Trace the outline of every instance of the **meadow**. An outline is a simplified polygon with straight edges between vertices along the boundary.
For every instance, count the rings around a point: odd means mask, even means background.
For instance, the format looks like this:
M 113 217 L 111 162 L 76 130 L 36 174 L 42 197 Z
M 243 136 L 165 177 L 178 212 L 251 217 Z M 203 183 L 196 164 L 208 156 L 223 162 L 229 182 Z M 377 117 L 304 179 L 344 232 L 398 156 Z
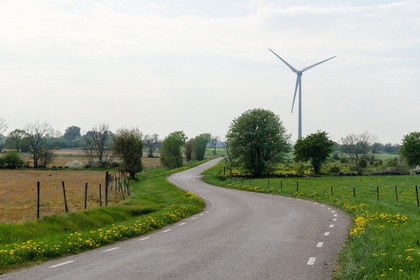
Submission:
M 417 198 L 416 186 L 420 185 L 420 175 L 384 176 L 319 176 L 258 178 L 260 179 L 224 176 L 224 164 L 222 160 L 218 165 L 206 171 L 203 179 L 210 184 L 236 189 L 287 196 L 321 202 L 340 208 L 349 213 L 353 220 L 353 224 L 349 232 L 348 239 L 339 257 L 339 265 L 335 272 L 334 279 L 420 279 L 420 209 Z
M 11 270 L 50 259 L 77 253 L 121 240 L 141 235 L 202 211 L 204 204 L 202 200 L 194 194 L 179 189 L 166 181 L 166 177 L 173 173 L 195 166 L 200 163 L 194 163 L 175 170 L 155 169 L 145 173 L 139 174 L 137 180 L 131 182 L 131 195 L 116 205 L 105 207 L 96 207 L 81 211 L 65 214 L 55 214 L 47 216 L 35 221 L 28 221 L 16 223 L 0 223 L 0 274 L 6 273 Z
M 88 193 L 87 208 L 99 207 L 100 203 L 99 198 L 99 185 L 102 185 L 102 193 L 104 192 L 105 178 L 105 170 L 84 170 L 64 168 L 66 166 L 71 165 L 75 162 L 83 163 L 85 159 L 82 150 L 59 150 L 55 152 L 54 161 L 48 169 L 26 169 L 14 170 L 0 169 L 0 222 L 20 222 L 36 219 L 37 182 L 40 182 L 41 189 L 40 196 L 41 200 L 40 215 L 42 217 L 54 214 L 60 214 L 65 212 L 62 187 L 62 182 L 65 182 L 67 200 L 69 212 L 79 211 L 84 209 L 84 188 L 86 183 L 88 183 Z M 160 165 L 160 158 L 142 158 L 143 165 L 147 168 L 158 166 Z M 115 192 L 110 192 L 108 201 L 109 205 L 117 205 L 123 201 L 121 195 Z

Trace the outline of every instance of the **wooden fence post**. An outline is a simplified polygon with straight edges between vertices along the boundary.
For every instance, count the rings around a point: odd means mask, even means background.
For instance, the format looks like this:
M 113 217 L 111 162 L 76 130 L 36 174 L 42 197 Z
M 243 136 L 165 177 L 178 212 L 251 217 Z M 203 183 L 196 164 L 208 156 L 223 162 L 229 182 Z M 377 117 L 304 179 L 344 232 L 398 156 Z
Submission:
M 66 196 L 65 184 L 63 180 L 62 182 L 63 197 L 64 201 L 65 212 L 68 213 L 68 208 Z
M 101 184 L 99 184 L 99 203 L 101 207 L 102 205 L 102 191 Z
M 396 199 L 396 203 L 398 203 L 398 193 L 397 186 L 395 186 L 395 191 Z
M 40 217 L 40 183 L 38 180 L 37 185 L 37 219 L 41 218 Z
M 417 202 L 417 206 L 420 207 L 419 194 L 418 190 L 418 186 L 416 184 L 416 192 Z
M 377 201 L 379 201 L 379 186 L 377 186 Z
M 88 183 L 85 183 L 84 196 L 84 209 L 87 209 L 87 199 L 88 187 Z

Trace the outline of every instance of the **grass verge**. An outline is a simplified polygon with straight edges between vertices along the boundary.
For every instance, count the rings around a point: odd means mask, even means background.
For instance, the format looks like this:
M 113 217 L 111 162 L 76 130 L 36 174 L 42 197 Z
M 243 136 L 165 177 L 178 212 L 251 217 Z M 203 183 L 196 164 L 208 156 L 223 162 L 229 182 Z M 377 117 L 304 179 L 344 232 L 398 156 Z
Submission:
M 77 253 L 115 242 L 144 234 L 202 211 L 204 204 L 200 198 L 193 194 L 179 189 L 166 181 L 166 177 L 173 173 L 181 171 L 199 164 L 195 163 L 179 169 L 169 171 L 160 169 L 138 176 L 138 180 L 131 186 L 131 196 L 120 206 L 102 207 L 65 215 L 53 215 L 33 222 L 0 224 L 0 274 L 6 273 L 14 269 L 48 260 L 54 258 Z
M 420 209 L 417 205 L 415 187 L 420 181 L 420 176 L 377 176 L 343 177 L 320 177 L 245 179 L 241 178 L 232 179 L 223 175 L 223 161 L 204 173 L 203 180 L 211 184 L 230 188 L 295 197 L 316 201 L 335 206 L 349 213 L 353 219 L 353 224 L 346 243 L 339 256 L 339 264 L 334 275 L 334 279 L 420 279 Z

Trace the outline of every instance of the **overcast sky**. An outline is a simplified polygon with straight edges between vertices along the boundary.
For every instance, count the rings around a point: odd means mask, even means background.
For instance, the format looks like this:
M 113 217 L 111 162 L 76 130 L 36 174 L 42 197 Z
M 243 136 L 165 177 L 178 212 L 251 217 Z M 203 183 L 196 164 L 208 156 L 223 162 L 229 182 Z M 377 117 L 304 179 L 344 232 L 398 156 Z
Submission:
M 295 142 L 297 135 L 297 107 L 291 114 L 291 108 L 296 75 L 267 49 L 270 48 L 296 68 L 302 68 L 335 55 L 334 59 L 307 71 L 302 77 L 303 113 L 303 136 L 321 130 L 326 131 L 335 142 L 351 133 L 367 131 L 377 136 L 381 143 L 400 143 L 403 136 L 420 129 L 420 2 L 416 0 L 403 1 L 379 0 L 368 1 L 360 0 L 335 1 L 331 0 L 306 1 L 302 0 L 158 0 L 154 1 L 132 0 L 0 0 L 0 117 L 6 119 L 9 131 L 37 121 L 50 123 L 53 128 L 62 132 L 69 126 L 80 126 L 83 133 L 100 123 L 108 123 L 111 129 L 138 127 L 145 134 L 157 133 L 162 138 L 174 131 L 181 130 L 190 138 L 206 131 L 224 138 L 232 120 L 247 110 L 255 108 L 269 109 L 278 115 Z

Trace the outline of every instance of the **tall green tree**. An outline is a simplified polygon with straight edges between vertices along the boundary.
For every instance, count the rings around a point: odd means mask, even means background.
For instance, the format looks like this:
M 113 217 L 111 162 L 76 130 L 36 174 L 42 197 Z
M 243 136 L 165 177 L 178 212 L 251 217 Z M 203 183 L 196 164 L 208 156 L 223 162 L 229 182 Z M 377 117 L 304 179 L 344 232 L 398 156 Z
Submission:
M 183 160 L 181 148 L 184 147 L 185 143 L 187 139 L 183 131 L 176 131 L 169 134 L 164 140 L 162 144 L 161 152 L 161 156 L 160 160 L 163 165 L 168 168 L 174 168 L 181 167 L 183 163 Z
M 25 130 L 18 129 L 14 129 L 16 130 L 11 131 L 8 136 L 6 140 L 5 146 L 6 148 L 15 150 L 19 153 L 20 152 L 25 152 L 29 151 L 29 146 L 27 142 L 28 141 L 25 141 L 26 134 Z
M 317 133 L 310 134 L 305 138 L 299 139 L 296 143 L 294 147 L 294 151 L 295 161 L 299 162 L 301 161 L 305 162 L 310 161 L 314 169 L 315 174 L 319 174 L 321 169 L 322 164 L 326 161 L 332 152 L 335 142 L 329 139 L 327 132 L 321 131 L 315 132 Z
M 65 140 L 70 141 L 74 140 L 79 137 L 81 137 L 80 128 L 81 127 L 74 126 L 70 126 L 65 130 L 64 137 Z
M 284 159 L 285 154 L 290 150 L 288 142 L 290 138 L 278 116 L 269 110 L 259 109 L 253 109 L 247 111 L 237 118 L 232 121 L 226 136 L 228 145 L 229 153 L 242 170 L 253 176 L 259 176 L 269 173 L 274 170 L 277 164 Z
M 204 133 L 199 135 L 194 138 L 194 155 L 196 160 L 200 161 L 204 159 L 205 155 L 206 148 L 211 139 L 211 134 L 209 133 Z
M 131 129 L 119 129 L 115 135 L 113 141 L 112 147 L 112 151 L 119 157 L 121 161 L 119 167 L 122 172 L 128 172 L 131 178 L 135 177 L 136 173 L 141 172 L 143 167 L 142 162 L 143 145 L 142 134 L 136 127 Z
M 403 137 L 402 144 L 400 150 L 400 154 L 406 159 L 408 164 L 411 166 L 415 166 L 420 165 L 420 132 L 413 132 L 408 134 Z

